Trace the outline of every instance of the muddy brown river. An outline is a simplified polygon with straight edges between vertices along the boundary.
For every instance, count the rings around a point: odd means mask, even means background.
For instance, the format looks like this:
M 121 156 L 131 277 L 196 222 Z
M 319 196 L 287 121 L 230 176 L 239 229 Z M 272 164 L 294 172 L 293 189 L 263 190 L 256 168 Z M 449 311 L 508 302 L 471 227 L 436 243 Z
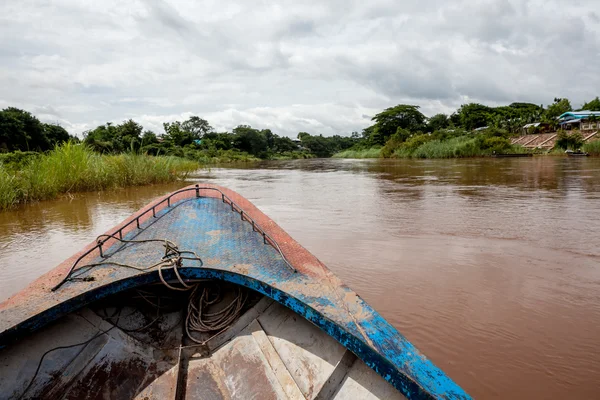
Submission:
M 370 160 L 304 160 L 260 163 L 201 171 L 191 179 L 225 185 L 247 197 L 327 265 L 475 398 L 544 399 L 600 399 L 600 158 L 579 159 L 543 157 L 526 159 L 394 161 Z M 53 267 L 154 198 L 190 183 L 183 183 L 127 189 L 114 192 L 88 193 L 32 205 L 0 214 L 0 300 L 4 300 Z

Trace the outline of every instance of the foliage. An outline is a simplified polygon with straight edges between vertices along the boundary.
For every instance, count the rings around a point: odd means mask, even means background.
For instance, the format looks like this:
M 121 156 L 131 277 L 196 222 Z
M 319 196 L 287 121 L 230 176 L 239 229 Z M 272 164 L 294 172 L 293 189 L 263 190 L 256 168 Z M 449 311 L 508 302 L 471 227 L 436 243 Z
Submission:
M 431 138 L 437 140 L 447 140 L 456 137 L 458 137 L 466 135 L 470 133 L 465 130 L 460 128 L 454 128 L 452 129 L 443 129 L 435 131 L 431 133 Z
M 164 140 L 173 146 L 182 147 L 193 143 L 202 139 L 204 136 L 213 131 L 213 129 L 206 120 L 203 119 L 196 116 L 193 116 L 182 122 L 178 121 L 163 124 L 164 132 L 165 130 Z
M 44 123 L 43 126 L 44 132 L 52 148 L 62 143 L 67 142 L 74 139 L 77 141 L 79 140 L 75 138 L 72 138 L 69 134 L 66 129 L 65 129 L 59 125 L 51 124 Z
M 410 132 L 406 129 L 398 128 L 396 132 L 389 138 L 381 150 L 381 156 L 385 158 L 391 157 L 395 150 L 401 146 L 410 136 Z
M 441 114 L 441 113 L 433 116 L 427 120 L 427 128 L 426 128 L 428 132 L 432 132 L 448 128 L 450 125 L 450 120 L 446 114 Z
M 463 104 L 457 111 L 458 119 L 460 126 L 468 130 L 473 130 L 481 127 L 488 126 L 491 122 L 491 117 L 493 114 L 493 108 L 476 103 Z
M 600 101 L 599 97 L 596 97 L 596 98 L 586 103 L 582 106 L 581 110 L 594 111 L 600 111 Z
M 541 106 L 531 103 L 515 102 L 507 106 L 491 107 L 476 103 L 464 104 L 451 115 L 437 114 L 427 118 L 416 105 L 399 104 L 384 110 L 371 118 L 374 124 L 348 136 L 335 135 L 330 137 L 306 132 L 298 133 L 297 140 L 278 135 L 269 129 L 257 129 L 247 125 L 241 125 L 228 132 L 216 132 L 206 120 L 194 115 L 183 121 L 172 121 L 163 124 L 164 133 L 157 133 L 146 130 L 137 122 L 129 119 L 119 124 L 107 123 L 84 133 L 84 143 L 96 152 L 106 154 L 121 154 L 125 152 L 139 152 L 145 154 L 184 157 L 205 162 L 245 161 L 260 159 L 271 159 L 342 156 L 357 156 L 410 157 L 425 145 L 432 147 L 438 146 L 429 142 L 451 142 L 458 146 L 467 141 L 464 137 L 476 139 L 475 144 L 480 153 L 516 151 L 514 146 L 510 146 L 509 135 L 519 133 L 525 124 L 535 122 L 548 122 L 556 126 L 556 117 L 572 108 L 568 98 L 555 98 L 553 103 L 545 109 Z M 75 140 L 63 127 L 42 123 L 28 112 L 14 108 L 6 108 L 0 112 L 0 152 L 35 150 L 41 152 L 48 151 L 68 140 Z M 600 98 L 584 103 L 584 108 L 595 110 L 600 109 Z M 20 168 L 25 159 L 18 159 L 22 161 L 5 163 L 5 169 L 15 165 Z M 466 154 L 470 152 L 462 150 L 454 153 Z
M 38 119 L 29 112 L 12 107 L 9 107 L 0 111 L 0 152 L 21 151 L 45 151 L 50 149 L 54 146 L 70 139 L 68 132 L 63 128 L 57 125 L 41 123 Z
M 573 110 L 569 100 L 565 98 L 555 98 L 553 103 L 545 110 L 543 117 L 546 122 L 555 122 L 558 117 L 562 114 L 569 111 Z
M 139 150 L 141 143 L 141 136 L 143 129 L 141 125 L 130 119 L 118 125 L 114 125 L 111 123 L 99 126 L 93 130 L 84 132 L 84 138 L 83 142 L 88 146 L 94 150 L 103 153 L 119 153 L 131 150 Z
M 0 165 L 4 167 L 6 170 L 10 170 L 15 171 L 24 168 L 29 162 L 32 158 L 38 156 L 39 153 L 30 151 L 24 152 L 19 150 L 9 153 L 0 153 Z
M 375 146 L 374 147 L 361 149 L 347 149 L 333 155 L 334 158 L 363 159 L 368 158 L 379 158 L 381 155 L 381 147 Z
M 406 130 L 410 132 L 415 132 L 424 129 L 426 117 L 419 111 L 420 106 L 400 104 L 394 107 L 391 107 L 376 115 L 372 119 L 375 123 L 371 133 L 371 138 L 372 143 L 382 145 L 394 134 L 400 129 Z
M 414 158 L 448 158 L 467 157 L 480 156 L 482 153 L 476 144 L 476 139 L 472 137 L 464 136 L 462 137 L 453 138 L 446 141 L 433 140 L 426 143 L 417 148 L 410 156 Z
M 488 137 L 482 136 L 477 137 L 477 143 L 480 149 L 489 151 L 494 154 L 502 154 L 506 152 L 511 149 L 511 144 L 509 139 L 502 137 L 496 136 Z
M 260 158 L 264 158 L 268 150 L 268 141 L 264 131 L 260 131 L 247 125 L 241 125 L 233 129 L 234 138 L 233 139 L 233 146 L 238 149 Z
M 594 140 L 592 141 L 587 142 L 582 146 L 582 150 L 594 156 L 600 156 L 600 140 Z
M 24 168 L 18 171 L 10 171 L 0 165 L 0 209 L 5 209 L 18 204 L 53 198 L 61 194 L 81 191 L 100 190 L 112 188 L 172 181 L 181 178 L 200 167 L 198 163 L 172 157 L 153 157 L 140 154 L 130 153 L 115 155 L 101 155 L 85 145 L 68 142 L 60 145 L 48 153 L 32 158 Z
M 573 150 L 577 150 L 581 148 L 584 142 L 583 137 L 579 131 L 574 131 L 570 134 L 563 130 L 559 130 L 557 134 L 555 145 L 556 148 L 559 148 L 564 150 L 569 149 Z

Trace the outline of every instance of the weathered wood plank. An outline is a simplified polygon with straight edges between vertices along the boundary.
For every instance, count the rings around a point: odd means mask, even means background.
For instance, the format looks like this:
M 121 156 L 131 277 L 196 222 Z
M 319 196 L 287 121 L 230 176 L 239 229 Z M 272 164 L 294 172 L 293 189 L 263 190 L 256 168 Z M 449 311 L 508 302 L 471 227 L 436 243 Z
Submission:
M 252 335 L 254 339 L 263 353 L 275 375 L 290 400 L 305 400 L 304 396 L 272 344 L 257 320 L 255 320 L 249 327 L 252 332 Z
M 338 390 L 342 382 L 353 365 L 357 358 L 352 352 L 346 351 L 344 355 L 333 371 L 329 378 L 321 388 L 314 398 L 314 400 L 330 400 Z
M 258 321 L 263 328 L 274 347 L 305 397 L 311 399 L 319 392 L 342 358 L 346 349 L 320 329 L 302 317 L 285 307 L 278 305 L 272 307 L 259 317 Z

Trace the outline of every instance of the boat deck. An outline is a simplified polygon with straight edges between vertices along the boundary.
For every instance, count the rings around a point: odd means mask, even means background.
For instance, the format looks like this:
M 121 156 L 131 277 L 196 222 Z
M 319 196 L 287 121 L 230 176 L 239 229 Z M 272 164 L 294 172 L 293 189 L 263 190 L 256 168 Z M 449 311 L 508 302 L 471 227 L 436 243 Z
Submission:
M 66 317 L 60 323 L 49 326 L 11 347 L 1 358 L 3 362 L 0 366 L 0 384 L 5 390 L 0 394 L 0 398 L 18 398 L 33 375 L 44 352 L 51 348 L 82 342 L 82 338 L 95 338 L 87 344 L 68 349 L 61 349 L 45 359 L 34 381 L 24 398 L 72 398 L 85 399 L 108 398 L 153 399 L 296 399 L 404 399 L 397 390 L 327 334 L 286 308 L 264 296 L 228 329 L 202 346 L 184 346 L 180 352 L 179 344 L 183 337 L 180 321 L 182 316 L 173 313 L 164 317 L 159 325 L 174 327 L 157 336 L 155 332 L 127 332 L 123 326 L 140 325 L 140 316 L 120 318 L 118 329 L 97 311 L 87 308 Z M 135 315 L 128 308 L 122 314 Z

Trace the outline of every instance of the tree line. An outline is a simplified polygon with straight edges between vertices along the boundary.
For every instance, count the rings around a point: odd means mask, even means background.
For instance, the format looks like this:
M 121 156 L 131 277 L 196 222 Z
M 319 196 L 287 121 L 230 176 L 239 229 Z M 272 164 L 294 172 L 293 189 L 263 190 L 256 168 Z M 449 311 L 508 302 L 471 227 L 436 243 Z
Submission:
M 504 130 L 509 134 L 518 133 L 524 125 L 535 122 L 545 122 L 557 128 L 557 117 L 566 112 L 574 110 L 568 98 L 555 98 L 553 102 L 546 107 L 530 103 L 515 102 L 507 106 L 492 107 L 477 103 L 465 104 L 451 114 L 437 114 L 428 118 L 419 111 L 419 106 L 402 104 L 386 109 L 372 118 L 374 124 L 364 129 L 362 133 L 363 143 L 374 145 L 384 145 L 390 137 L 400 130 L 409 134 L 420 133 L 433 133 L 441 130 L 456 129 L 466 131 L 472 131 L 479 128 L 487 128 Z M 578 110 L 600 111 L 600 98 L 596 98 L 584 104 Z
M 77 138 L 69 134 L 64 128 L 57 124 L 42 123 L 34 116 L 29 112 L 12 107 L 8 107 L 0 111 L 0 152 L 10 152 L 18 150 L 23 151 L 45 151 L 53 148 L 60 143 L 71 140 L 77 140 Z
M 170 155 L 190 158 L 215 157 L 225 153 L 233 158 L 240 154 L 262 159 L 268 159 L 280 157 L 296 158 L 319 157 L 329 157 L 335 153 L 353 146 L 359 141 L 359 134 L 355 132 L 350 136 L 333 135 L 328 137 L 301 132 L 297 136 L 297 140 L 275 134 L 269 129 L 257 129 L 247 125 L 239 125 L 230 132 L 218 132 L 206 120 L 194 115 L 184 121 L 165 122 L 161 133 L 145 130 L 142 125 L 131 119 L 115 124 L 109 122 L 84 132 L 81 140 L 71 135 L 62 127 L 58 125 L 41 123 L 32 113 L 12 107 L 0 111 L 0 152 L 27 151 L 41 152 L 52 149 L 56 144 L 68 141 L 81 141 L 97 152 L 108 154 L 115 154 L 132 151 L 156 155 Z
M 538 122 L 557 123 L 556 118 L 563 113 L 574 109 L 567 98 L 556 98 L 549 106 L 515 102 L 507 106 L 492 107 L 477 103 L 464 104 L 451 114 L 437 114 L 430 117 L 425 116 L 417 105 L 400 104 L 383 110 L 372 118 L 373 124 L 363 130 L 361 134 L 353 132 L 349 135 L 336 135 L 327 137 L 303 132 L 298 133 L 296 140 L 275 134 L 269 129 L 259 129 L 246 125 L 239 125 L 230 132 L 218 132 L 203 118 L 194 115 L 184 121 L 164 122 L 162 133 L 145 130 L 142 125 L 131 119 L 118 124 L 106 123 L 83 133 L 83 142 L 97 152 L 111 154 L 134 151 L 154 155 L 172 155 L 189 158 L 214 157 L 224 154 L 235 155 L 243 154 L 259 159 L 314 157 L 329 157 L 338 152 L 351 148 L 377 146 L 384 146 L 392 139 L 394 144 L 404 143 L 410 139 L 416 143 L 427 139 L 424 135 L 441 139 L 483 128 L 491 129 L 495 138 L 517 133 L 527 123 Z M 32 113 L 13 107 L 9 107 L 0 111 L 0 152 L 27 151 L 46 151 L 65 141 L 80 141 L 77 137 L 69 134 L 64 128 L 56 124 L 41 123 Z M 600 99 L 597 97 L 583 105 L 580 109 L 600 112 Z

